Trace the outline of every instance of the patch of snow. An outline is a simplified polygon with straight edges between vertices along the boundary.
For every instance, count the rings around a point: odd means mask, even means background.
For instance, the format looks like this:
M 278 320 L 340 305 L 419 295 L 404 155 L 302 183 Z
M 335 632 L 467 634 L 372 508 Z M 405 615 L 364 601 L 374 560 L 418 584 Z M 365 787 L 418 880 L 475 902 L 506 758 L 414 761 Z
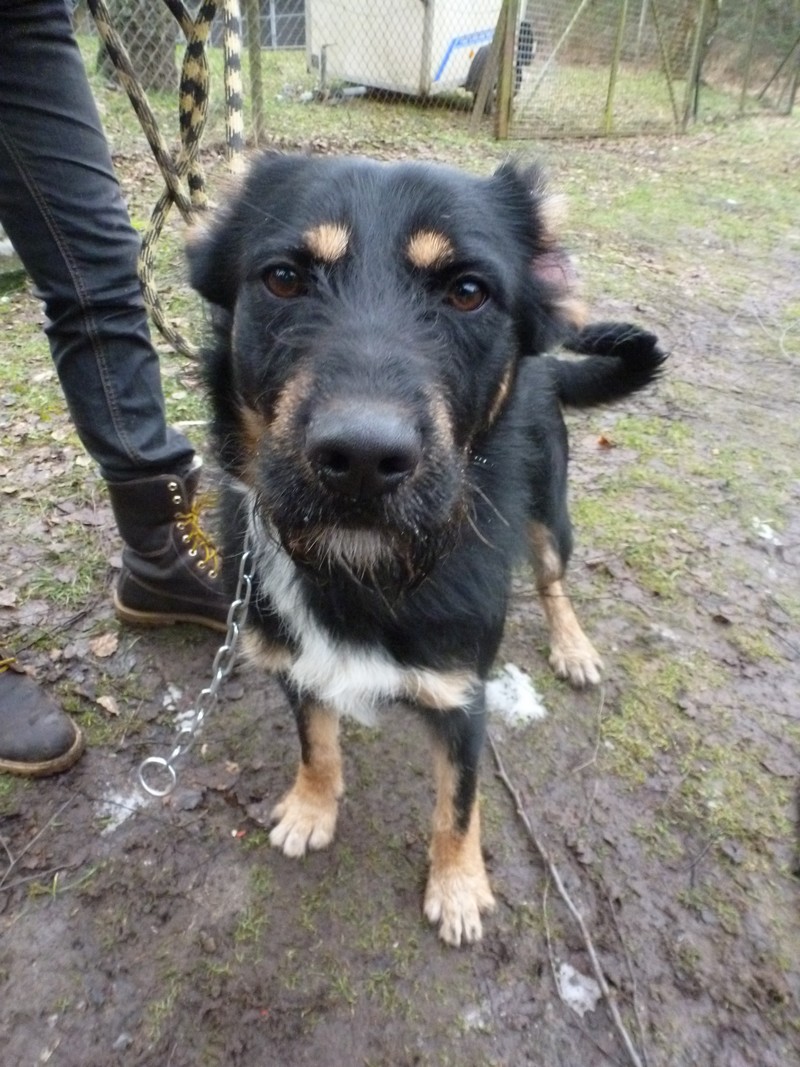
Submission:
M 167 687 L 166 691 L 162 699 L 162 705 L 165 710 L 176 710 L 183 694 L 181 689 L 175 685 L 170 683 Z
M 602 995 L 599 985 L 594 979 L 579 972 L 568 963 L 561 963 L 557 972 L 558 989 L 562 1000 L 581 1017 L 588 1011 L 593 1011 Z
M 509 722 L 515 724 L 541 719 L 547 715 L 547 711 L 528 674 L 512 663 L 506 663 L 499 674 L 487 681 L 486 692 L 487 707 L 490 714 L 501 716 Z
M 768 543 L 777 547 L 781 547 L 782 543 L 779 536 L 774 529 L 769 523 L 763 521 L 755 516 L 752 521 L 753 528 L 757 536 Z
M 482 1033 L 487 1033 L 491 1032 L 492 1016 L 491 1007 L 489 1003 L 485 1001 L 483 1003 L 466 1009 L 462 1017 L 464 1026 L 466 1030 Z
M 104 823 L 101 835 L 105 835 L 111 833 L 124 823 L 127 819 L 148 802 L 148 796 L 141 790 L 137 788 L 127 791 L 111 786 L 106 791 L 98 803 L 97 815 Z

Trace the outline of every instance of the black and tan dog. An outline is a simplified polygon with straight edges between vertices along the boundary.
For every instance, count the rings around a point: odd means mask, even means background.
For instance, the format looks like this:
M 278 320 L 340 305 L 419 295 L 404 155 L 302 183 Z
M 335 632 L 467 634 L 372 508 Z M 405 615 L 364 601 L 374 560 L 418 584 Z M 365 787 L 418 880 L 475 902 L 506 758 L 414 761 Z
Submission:
M 576 620 L 560 581 L 571 549 L 566 502 L 567 443 L 561 404 L 587 405 L 624 396 L 653 380 L 663 359 L 653 336 L 621 324 L 576 329 L 563 258 L 549 226 L 547 197 L 537 174 L 506 165 L 486 180 L 440 166 L 270 155 L 256 161 L 234 198 L 190 244 L 191 278 L 200 293 L 216 305 L 216 341 L 205 357 L 216 444 L 227 479 L 223 544 L 233 584 L 246 534 L 254 552 L 254 593 L 249 616 L 249 655 L 282 677 L 299 728 L 301 759 L 295 783 L 275 809 L 271 842 L 292 857 L 327 846 L 334 834 L 343 781 L 337 722 L 343 713 L 370 722 L 379 706 L 400 702 L 412 705 L 426 718 L 433 736 L 437 791 L 424 912 L 445 941 L 455 945 L 481 937 L 481 914 L 494 904 L 481 853 L 476 789 L 485 722 L 484 685 L 502 635 L 512 569 L 529 547 L 550 629 L 552 666 L 577 686 L 599 680 L 600 660 Z M 591 357 L 577 362 L 542 355 L 560 341 Z

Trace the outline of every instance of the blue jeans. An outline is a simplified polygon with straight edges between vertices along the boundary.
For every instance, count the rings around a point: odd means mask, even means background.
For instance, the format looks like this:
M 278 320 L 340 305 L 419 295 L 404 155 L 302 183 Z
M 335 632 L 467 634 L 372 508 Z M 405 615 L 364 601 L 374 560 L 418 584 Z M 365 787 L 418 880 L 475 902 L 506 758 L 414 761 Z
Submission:
M 79 436 L 107 480 L 119 482 L 148 475 L 186 473 L 195 453 L 187 439 L 167 426 L 158 357 L 152 345 L 136 268 L 139 238 L 132 227 L 111 162 L 109 150 L 72 29 L 66 0 L 0 0 L 0 220 L 44 303 L 47 319 L 45 330 L 65 397 Z

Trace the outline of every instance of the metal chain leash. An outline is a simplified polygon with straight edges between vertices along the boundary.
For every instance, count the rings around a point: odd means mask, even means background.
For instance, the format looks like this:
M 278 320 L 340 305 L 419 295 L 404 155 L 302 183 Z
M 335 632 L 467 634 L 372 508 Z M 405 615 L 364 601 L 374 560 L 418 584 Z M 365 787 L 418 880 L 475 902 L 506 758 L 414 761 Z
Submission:
M 138 769 L 139 783 L 148 794 L 155 797 L 164 797 L 173 790 L 177 782 L 176 761 L 190 751 L 206 718 L 215 707 L 219 698 L 219 689 L 232 672 L 236 659 L 236 651 L 241 630 L 246 618 L 252 590 L 252 577 L 249 566 L 251 554 L 246 541 L 240 565 L 235 596 L 228 611 L 226 636 L 215 656 L 212 666 L 212 679 L 210 685 L 202 690 L 194 708 L 190 710 L 191 718 L 185 718 L 178 728 L 178 740 L 168 757 L 152 756 L 143 760 Z M 166 784 L 158 785 L 150 781 L 154 771 L 162 776 L 166 773 Z

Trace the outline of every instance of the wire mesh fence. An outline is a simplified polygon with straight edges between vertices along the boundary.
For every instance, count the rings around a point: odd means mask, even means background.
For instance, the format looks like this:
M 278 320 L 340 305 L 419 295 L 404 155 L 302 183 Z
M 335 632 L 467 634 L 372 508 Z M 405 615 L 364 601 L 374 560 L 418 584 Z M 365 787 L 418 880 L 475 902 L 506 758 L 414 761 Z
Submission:
M 752 0 L 747 4 L 720 4 L 712 27 L 698 92 L 698 117 L 756 113 L 766 111 L 786 115 L 792 112 L 800 80 L 800 0 Z
M 800 67 L 800 5 L 794 0 L 749 0 L 740 3 L 711 0 L 551 0 L 546 4 L 528 4 L 527 9 L 535 40 L 535 62 L 525 67 L 513 106 L 513 134 L 519 136 L 570 134 L 629 134 L 683 129 L 693 121 L 730 117 L 755 108 L 768 108 L 789 113 L 793 104 Z
M 566 0 L 240 0 L 247 132 L 249 141 L 295 142 L 336 137 L 343 132 L 366 144 L 409 121 L 445 133 L 450 124 L 518 138 L 676 131 L 692 122 L 765 109 L 787 114 L 794 102 L 800 68 L 800 0 Z M 156 110 L 173 124 L 183 38 L 164 0 L 106 0 L 113 19 Z M 211 103 L 208 139 L 222 138 L 222 80 L 221 29 L 215 21 L 210 38 Z M 106 80 L 114 79 L 85 11 L 77 20 L 87 64 Z

